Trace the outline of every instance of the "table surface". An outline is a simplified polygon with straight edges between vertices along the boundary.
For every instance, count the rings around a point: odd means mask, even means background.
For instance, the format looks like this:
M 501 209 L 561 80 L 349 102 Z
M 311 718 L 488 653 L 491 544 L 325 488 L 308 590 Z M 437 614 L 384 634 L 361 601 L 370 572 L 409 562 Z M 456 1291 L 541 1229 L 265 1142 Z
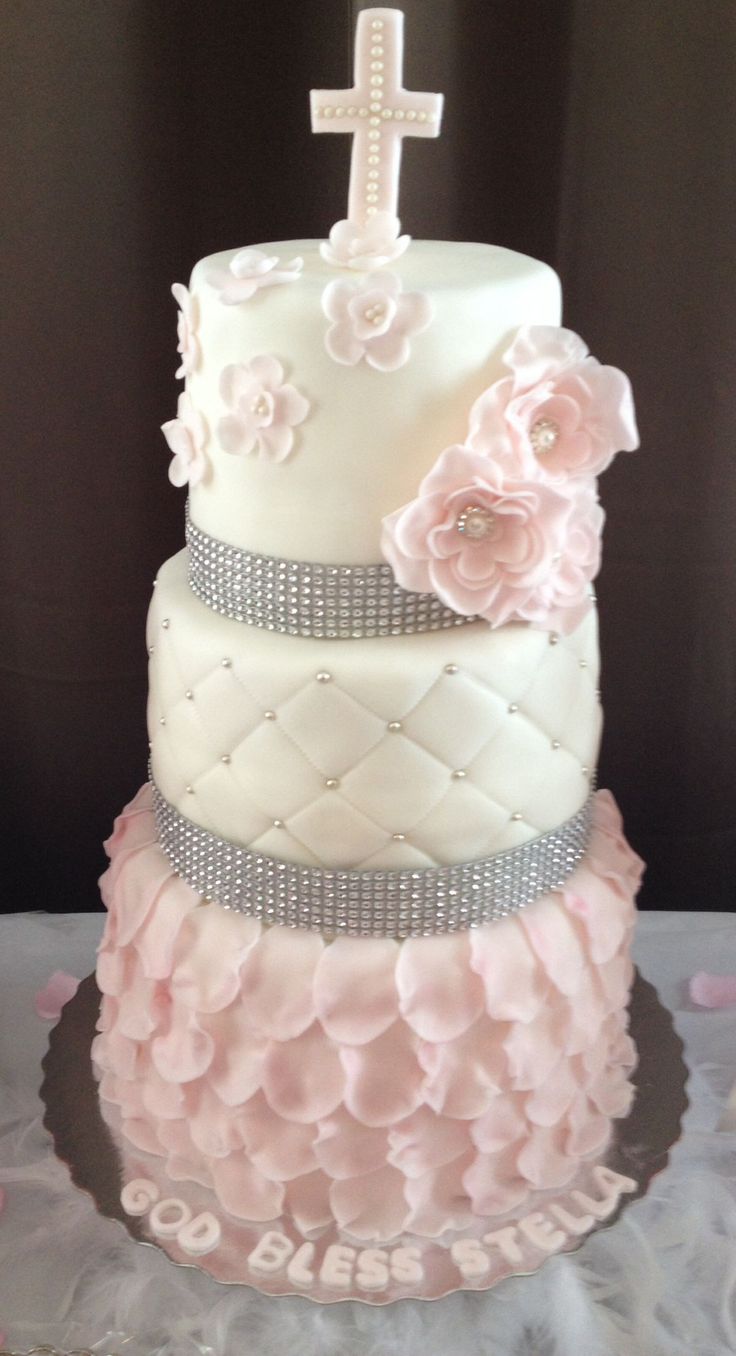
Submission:
M 43 1342 L 65 1351 L 82 1346 L 121 1356 L 342 1356 L 481 1356 L 561 1356 L 575 1350 L 586 1356 L 732 1356 L 736 1349 L 736 1132 L 724 1126 L 724 1108 L 736 1078 L 736 1009 L 700 1011 L 688 999 L 688 981 L 696 971 L 736 974 L 736 914 L 643 913 L 637 931 L 634 960 L 674 1015 L 690 1071 L 688 1107 L 682 1139 L 645 1199 L 633 1203 L 614 1227 L 591 1237 L 575 1255 L 550 1259 L 535 1276 L 508 1281 L 486 1294 L 459 1294 L 429 1305 L 407 1300 L 381 1310 L 350 1302 L 322 1308 L 302 1297 L 270 1300 L 245 1287 L 221 1287 L 196 1270 L 176 1268 L 156 1250 L 132 1242 L 118 1223 L 98 1217 L 90 1199 L 73 1186 L 41 1123 L 40 1066 L 51 1025 L 36 1016 L 33 998 L 56 969 L 81 977 L 92 971 L 104 916 L 28 914 L 0 915 L 0 1188 L 5 1190 L 0 1222 L 0 1330 L 9 1349 L 23 1351 Z

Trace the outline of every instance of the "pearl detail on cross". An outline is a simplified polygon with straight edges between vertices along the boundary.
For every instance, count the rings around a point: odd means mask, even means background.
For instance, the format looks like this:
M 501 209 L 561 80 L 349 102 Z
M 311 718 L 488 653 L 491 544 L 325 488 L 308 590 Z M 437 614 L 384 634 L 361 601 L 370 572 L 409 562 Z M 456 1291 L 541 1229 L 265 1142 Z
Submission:
M 403 14 L 398 9 L 363 10 L 358 17 L 356 32 L 353 88 L 340 90 L 317 90 L 310 92 L 313 132 L 351 132 L 353 140 L 348 207 L 348 218 L 358 228 L 381 211 L 397 216 L 400 163 L 403 137 L 407 135 L 436 137 L 439 133 L 443 99 L 437 94 L 408 91 L 402 86 Z M 369 180 L 366 169 L 371 164 L 381 171 Z

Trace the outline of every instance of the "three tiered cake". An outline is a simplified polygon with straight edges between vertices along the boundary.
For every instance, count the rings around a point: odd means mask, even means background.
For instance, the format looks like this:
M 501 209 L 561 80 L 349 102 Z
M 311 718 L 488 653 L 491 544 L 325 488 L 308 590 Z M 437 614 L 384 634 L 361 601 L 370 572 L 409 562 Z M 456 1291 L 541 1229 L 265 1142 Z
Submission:
M 162 565 L 149 614 L 151 779 L 116 822 L 101 890 L 109 913 L 96 974 L 103 998 L 94 1052 L 103 1103 L 115 1104 L 128 1142 L 163 1159 L 167 1180 L 211 1187 L 213 1210 L 309 1238 L 332 1226 L 364 1246 L 408 1236 L 436 1239 L 523 1205 L 532 1193 L 570 1183 L 585 1157 L 602 1152 L 630 1103 L 634 1052 L 626 1030 L 631 972 L 629 944 L 641 864 L 626 844 L 611 794 L 593 790 L 601 723 L 594 596 L 602 522 L 595 477 L 637 440 L 629 382 L 560 325 L 560 284 L 549 266 L 491 245 L 408 241 L 395 217 L 402 136 L 438 134 L 442 100 L 401 88 L 401 14 L 380 8 L 359 15 L 354 87 L 312 94 L 314 130 L 354 133 L 349 212 L 324 241 L 281 242 L 215 255 L 196 264 L 189 288 L 178 285 L 181 394 L 176 418 L 165 425 L 174 484 L 188 485 L 187 548 Z

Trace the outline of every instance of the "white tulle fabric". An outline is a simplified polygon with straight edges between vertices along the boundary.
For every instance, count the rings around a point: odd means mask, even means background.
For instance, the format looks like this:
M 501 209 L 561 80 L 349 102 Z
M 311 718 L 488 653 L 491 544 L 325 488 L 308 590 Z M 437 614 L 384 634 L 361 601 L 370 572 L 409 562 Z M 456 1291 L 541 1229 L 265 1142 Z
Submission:
M 266 1222 L 287 1214 L 307 1236 L 333 1220 L 356 1239 L 385 1241 L 405 1231 L 427 1237 L 518 1206 L 533 1189 L 562 1186 L 572 1178 L 581 1157 L 605 1147 L 613 1118 L 627 1114 L 632 1095 L 628 1075 L 636 1056 L 626 1030 L 626 1007 L 632 974 L 629 943 L 642 864 L 625 842 L 613 797 L 597 793 L 590 850 L 563 890 L 548 895 L 513 918 L 461 934 L 405 940 L 337 937 L 273 927 L 207 903 L 173 873 L 157 842 L 148 786 L 119 817 L 107 846 L 111 863 L 101 882 L 108 915 L 96 972 L 103 999 L 94 1050 L 102 1099 L 120 1106 L 125 1134 L 136 1147 L 163 1156 L 172 1181 L 193 1180 L 213 1188 L 222 1207 L 238 1218 Z

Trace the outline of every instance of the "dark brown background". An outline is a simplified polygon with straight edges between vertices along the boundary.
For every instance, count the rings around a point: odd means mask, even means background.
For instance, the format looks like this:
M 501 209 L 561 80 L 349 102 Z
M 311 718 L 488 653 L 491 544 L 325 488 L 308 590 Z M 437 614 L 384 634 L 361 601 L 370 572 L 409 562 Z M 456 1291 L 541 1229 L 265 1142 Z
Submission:
M 349 83 L 355 6 L 340 0 L 213 0 L 208 4 L 160 0 L 2 0 L 0 19 L 3 254 L 0 348 L 6 418 L 2 450 L 0 649 L 3 857 L 0 908 L 95 909 L 103 839 L 114 815 L 146 775 L 144 617 L 156 566 L 182 543 L 183 502 L 166 480 L 167 451 L 157 427 L 174 412 L 175 307 L 168 290 L 206 252 L 267 239 L 322 235 L 344 211 L 349 139 L 310 136 L 307 90 Z M 736 221 L 736 4 L 729 0 L 407 0 L 406 85 L 446 91 L 446 120 L 440 142 L 409 142 L 404 158 L 401 218 L 412 235 L 491 241 L 549 260 L 564 279 L 566 323 L 583 334 L 596 355 L 632 375 L 640 418 L 642 450 L 618 461 L 601 486 L 608 519 L 600 597 L 606 728 L 600 778 L 621 800 L 631 840 L 651 863 L 643 903 L 660 908 L 724 909 L 735 906 L 736 790 L 736 585 L 735 581 Z

